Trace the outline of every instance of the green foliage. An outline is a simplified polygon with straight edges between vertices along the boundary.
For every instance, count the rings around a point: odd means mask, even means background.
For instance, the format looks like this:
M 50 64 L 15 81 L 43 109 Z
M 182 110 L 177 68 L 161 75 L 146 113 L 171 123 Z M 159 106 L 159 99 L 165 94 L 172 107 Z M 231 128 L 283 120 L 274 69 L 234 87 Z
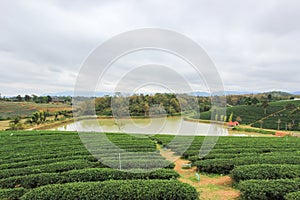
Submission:
M 232 122 L 233 118 L 233 113 L 231 113 L 229 117 L 229 120 L 227 121 Z
M 234 130 L 246 132 L 254 132 L 262 134 L 270 134 L 275 135 L 275 132 L 277 131 L 267 130 L 262 129 L 250 128 L 246 128 L 237 126 L 233 128 Z M 264 123 L 265 125 L 265 122 Z
M 285 198 L 283 199 L 288 200 L 300 200 L 300 191 L 296 192 L 288 193 L 286 196 L 285 194 Z
M 0 173 L 0 178 L 6 178 L 14 176 L 26 175 L 38 173 L 61 172 L 70 170 L 75 169 L 81 169 L 89 167 L 103 166 L 103 164 L 99 163 L 94 163 L 84 160 L 68 160 L 70 161 L 66 161 L 48 164 L 31 166 L 23 168 L 7 169 L 1 170 Z
M 114 115 L 121 115 L 126 113 L 128 107 L 130 116 L 138 116 L 147 117 L 155 115 L 166 115 L 175 116 L 179 115 L 183 112 L 204 112 L 210 110 L 210 101 L 208 97 L 196 97 L 188 95 L 182 94 L 172 94 L 164 93 L 166 94 L 157 93 L 153 95 L 145 95 L 141 94 L 139 95 L 135 94 L 131 96 L 127 97 L 118 96 L 110 97 L 112 96 L 99 97 L 95 99 L 95 106 L 97 115 L 107 116 L 111 116 L 112 112 L 111 105 L 115 106 L 114 107 Z
M 90 199 L 95 194 L 95 198 L 101 195 L 97 191 L 89 192 L 95 188 L 99 187 L 80 185 L 87 182 L 94 181 L 98 181 L 101 186 L 102 194 L 109 194 L 113 189 L 112 187 L 117 186 L 112 195 L 119 195 L 117 187 L 124 187 L 125 182 L 118 183 L 123 180 L 144 179 L 146 184 L 136 185 L 132 186 L 132 191 L 143 191 L 139 198 L 147 197 L 148 187 L 155 188 L 157 182 L 147 186 L 147 184 L 153 180 L 162 179 L 167 180 L 160 186 L 165 187 L 163 193 L 177 197 L 170 185 L 175 184 L 177 190 L 182 191 L 181 198 L 190 197 L 184 196 L 183 191 L 189 191 L 190 185 L 187 189 L 185 185 L 176 186 L 179 181 L 173 181 L 179 176 L 173 169 L 159 169 L 155 171 L 136 169 L 140 167 L 152 169 L 161 166 L 167 168 L 173 168 L 175 164 L 171 164 L 156 150 L 156 142 L 146 136 L 109 133 L 97 133 L 108 138 L 114 145 L 127 151 L 126 153 L 122 152 L 118 149 L 112 148 L 113 145 L 102 143 L 104 141 L 89 141 L 87 145 L 92 145 L 97 144 L 103 147 L 103 152 L 96 152 L 101 161 L 110 161 L 110 165 L 115 163 L 119 167 L 119 161 L 115 157 L 121 155 L 122 169 L 129 169 L 126 171 L 121 171 L 114 169 L 107 168 L 106 164 L 99 161 L 90 154 L 85 147 L 76 132 L 38 131 L 2 131 L 0 134 L 0 151 L 5 153 L 0 153 L 0 187 L 5 188 L 12 188 L 1 190 L 3 194 L 1 199 L 5 199 L 8 195 L 14 195 L 13 191 L 15 187 L 22 187 L 28 189 L 30 194 L 32 188 L 39 188 L 43 186 L 50 187 L 55 186 L 52 184 L 72 183 L 76 182 L 79 186 L 73 186 L 78 189 L 73 195 L 77 195 L 75 199 L 82 194 L 85 199 Z M 23 188 L 24 193 L 19 193 L 9 199 L 18 199 L 26 192 Z M 99 182 L 111 182 L 107 180 L 116 180 L 114 183 L 108 186 Z M 131 198 L 131 194 L 124 193 L 123 199 Z M 36 196 L 28 199 L 38 199 L 44 196 Z M 64 196 L 65 199 L 73 199 L 72 196 Z M 91 190 L 84 190 L 89 187 Z M 155 189 L 159 191 L 160 187 Z
M 288 193 L 300 190 L 300 183 L 299 179 L 293 180 L 300 176 L 300 154 L 299 150 L 300 144 L 300 139 L 295 137 L 278 138 L 274 137 L 219 137 L 217 142 L 211 150 L 211 144 L 203 143 L 206 137 L 196 136 L 186 152 L 182 154 L 182 158 L 192 161 L 192 164 L 197 167 L 200 172 L 204 172 L 222 174 L 227 174 L 232 173 L 231 176 L 237 181 L 248 179 L 260 179 L 258 180 L 253 180 L 241 181 L 238 185 L 242 193 L 242 199 L 265 199 L 263 200 L 283 199 L 284 195 Z M 159 141 L 162 145 L 166 146 L 180 154 L 181 148 L 185 143 L 179 140 L 175 143 L 170 142 L 174 139 L 174 136 L 156 135 L 152 137 Z
M 261 126 L 260 120 L 263 119 L 263 128 L 277 130 L 278 126 L 278 119 L 282 120 L 279 126 L 280 130 L 300 130 L 300 125 L 299 127 L 300 119 L 300 100 L 294 100 L 292 101 L 283 101 L 273 102 L 259 103 L 256 105 L 245 105 L 228 107 L 226 111 L 227 113 L 233 113 L 233 119 L 241 118 L 243 124 L 250 124 L 254 127 L 260 128 Z M 192 116 L 192 118 L 210 120 L 211 116 L 216 117 L 212 110 L 206 112 L 202 112 L 199 118 L 199 115 Z M 227 117 L 230 122 L 230 114 Z
M 299 191 L 300 189 L 300 180 L 298 179 L 280 179 L 276 180 L 253 180 L 241 181 L 238 186 L 241 192 L 241 199 L 254 200 L 283 200 L 285 195 L 289 193 Z
M 179 177 L 179 174 L 173 170 L 169 169 L 161 169 L 154 171 L 143 173 L 129 172 L 123 171 L 107 168 L 90 168 L 86 169 L 74 170 L 60 173 L 44 173 L 19 176 L 10 177 L 5 179 L 0 179 L 0 188 L 13 188 L 18 185 L 25 188 L 34 188 L 39 187 L 44 185 L 60 183 L 79 182 L 99 181 L 114 180 L 139 179 L 174 179 Z
M 178 199 L 193 200 L 198 199 L 198 195 L 196 189 L 188 185 L 175 180 L 171 181 L 159 180 L 128 180 L 118 181 L 110 180 L 112 181 L 99 182 L 73 183 L 57 185 L 51 185 L 38 188 L 32 190 L 24 195 L 20 200 L 44 200 L 48 199 L 55 200 L 67 200 L 71 199 L 76 200 L 82 199 L 97 200 L 103 199 L 103 200 L 128 199 L 128 198 L 137 200 L 142 199 L 150 199 L 154 200 L 165 199 Z
M 231 171 L 231 175 L 234 180 L 237 181 L 253 179 L 284 179 L 288 178 L 288 179 L 300 177 L 300 165 L 288 165 L 286 164 L 282 165 L 262 164 L 256 164 L 252 165 L 238 166 Z
M 0 189 L 0 199 L 3 200 L 19 200 L 21 196 L 22 196 L 28 191 L 24 188 L 15 188 L 13 189 Z
M 197 166 L 198 170 L 202 172 L 212 173 L 225 174 L 229 174 L 232 169 L 236 166 L 242 165 L 259 164 L 291 164 L 293 165 L 300 164 L 300 156 L 294 156 L 286 157 L 278 155 L 279 156 L 258 156 L 242 157 L 238 157 L 231 159 L 213 159 L 198 161 L 195 162 L 194 165 Z

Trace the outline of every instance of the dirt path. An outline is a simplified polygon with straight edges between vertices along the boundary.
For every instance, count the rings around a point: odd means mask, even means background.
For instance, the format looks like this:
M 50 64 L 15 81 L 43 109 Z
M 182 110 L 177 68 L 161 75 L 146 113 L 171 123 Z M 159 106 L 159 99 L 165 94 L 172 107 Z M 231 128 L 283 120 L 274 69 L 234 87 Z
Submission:
M 202 174 L 200 174 L 200 181 L 199 183 L 196 177 L 196 167 L 189 169 L 181 169 L 182 165 L 190 162 L 182 159 L 178 156 L 175 156 L 173 152 L 169 150 L 164 150 L 160 149 L 160 154 L 166 158 L 166 159 L 175 163 L 175 167 L 174 170 L 180 174 L 179 181 L 189 184 L 196 188 L 199 193 L 202 200 L 228 200 L 237 199 L 240 195 L 238 190 L 236 190 L 231 187 L 232 181 L 229 176 L 223 176 L 215 175 L 211 176 Z

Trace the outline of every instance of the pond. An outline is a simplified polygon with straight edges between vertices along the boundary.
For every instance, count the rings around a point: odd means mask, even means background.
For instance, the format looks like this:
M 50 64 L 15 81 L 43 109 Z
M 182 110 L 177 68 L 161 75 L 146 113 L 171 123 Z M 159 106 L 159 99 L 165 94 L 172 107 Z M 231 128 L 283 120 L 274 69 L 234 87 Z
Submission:
M 76 122 L 52 129 L 52 130 L 69 131 L 79 131 L 112 132 L 131 133 L 152 134 L 162 134 L 185 135 L 206 135 L 221 136 L 225 136 L 229 135 L 227 129 L 221 125 L 216 124 L 204 123 L 193 122 L 184 120 L 182 117 L 166 117 L 164 118 L 154 118 L 132 119 L 118 119 L 120 120 L 112 119 L 92 119 L 77 121 Z

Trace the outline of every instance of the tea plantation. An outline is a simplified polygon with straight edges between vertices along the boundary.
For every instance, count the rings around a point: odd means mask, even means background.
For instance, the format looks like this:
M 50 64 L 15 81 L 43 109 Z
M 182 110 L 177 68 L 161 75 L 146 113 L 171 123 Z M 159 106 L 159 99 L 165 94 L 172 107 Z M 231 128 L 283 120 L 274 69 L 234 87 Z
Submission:
M 227 121 L 231 113 L 233 114 L 233 121 L 239 118 L 240 124 L 247 124 L 253 126 L 253 127 L 271 129 L 278 130 L 276 129 L 283 130 L 289 130 L 300 131 L 300 100 L 293 100 L 291 101 L 285 101 L 269 102 L 266 108 L 263 107 L 261 103 L 256 105 L 244 105 L 228 107 L 226 111 L 227 115 Z M 192 118 L 198 118 L 207 120 L 211 120 L 211 118 L 215 119 L 216 114 L 213 109 L 209 111 L 200 113 L 200 116 L 196 115 Z M 219 119 L 217 120 L 223 120 L 218 115 Z
M 156 148 L 156 142 L 150 138 L 145 136 L 138 136 L 122 134 L 99 134 L 99 138 L 91 137 L 93 133 L 88 133 L 79 137 L 77 133 L 69 132 L 32 131 L 7 132 L 0 132 L 0 149 L 1 153 L 0 166 L 0 199 L 13 200 L 29 200 L 37 199 L 44 200 L 57 199 L 61 200 L 74 199 L 192 199 L 198 199 L 198 193 L 194 188 L 177 180 L 179 174 L 172 169 L 175 166 L 164 159 Z M 105 138 L 112 143 L 110 144 L 105 143 L 98 140 L 100 138 Z M 81 139 L 86 142 L 83 146 Z M 121 168 L 121 170 L 114 168 Z
M 184 158 L 191 161 L 193 165 L 197 167 L 198 171 L 202 173 L 223 174 L 229 174 L 235 182 L 234 186 L 241 191 L 241 199 L 257 200 L 292 199 L 300 199 L 300 139 L 295 137 L 276 138 L 274 137 L 220 137 L 217 143 L 210 152 L 210 148 L 214 145 L 207 140 L 203 143 L 205 137 L 195 137 L 190 147 L 184 152 L 182 151 L 184 143 L 180 142 L 180 139 L 173 140 L 175 136 L 157 135 L 153 137 L 160 143 L 178 153 Z M 202 150 L 200 153 L 200 147 Z

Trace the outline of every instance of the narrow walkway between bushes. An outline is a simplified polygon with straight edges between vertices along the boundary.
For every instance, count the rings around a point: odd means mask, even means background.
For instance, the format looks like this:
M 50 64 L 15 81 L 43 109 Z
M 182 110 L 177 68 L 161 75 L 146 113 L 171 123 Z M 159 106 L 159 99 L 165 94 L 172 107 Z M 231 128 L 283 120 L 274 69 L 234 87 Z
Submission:
M 198 182 L 196 175 L 196 167 L 188 169 L 182 169 L 182 164 L 188 164 L 189 161 L 181 159 L 180 156 L 175 156 L 173 151 L 160 149 L 160 154 L 170 161 L 174 161 L 175 166 L 174 170 L 180 174 L 179 181 L 191 185 L 196 188 L 200 195 L 200 200 L 231 200 L 236 199 L 240 196 L 239 191 L 231 187 L 232 181 L 230 177 L 228 176 L 212 175 L 208 175 L 200 174 L 200 182 Z

